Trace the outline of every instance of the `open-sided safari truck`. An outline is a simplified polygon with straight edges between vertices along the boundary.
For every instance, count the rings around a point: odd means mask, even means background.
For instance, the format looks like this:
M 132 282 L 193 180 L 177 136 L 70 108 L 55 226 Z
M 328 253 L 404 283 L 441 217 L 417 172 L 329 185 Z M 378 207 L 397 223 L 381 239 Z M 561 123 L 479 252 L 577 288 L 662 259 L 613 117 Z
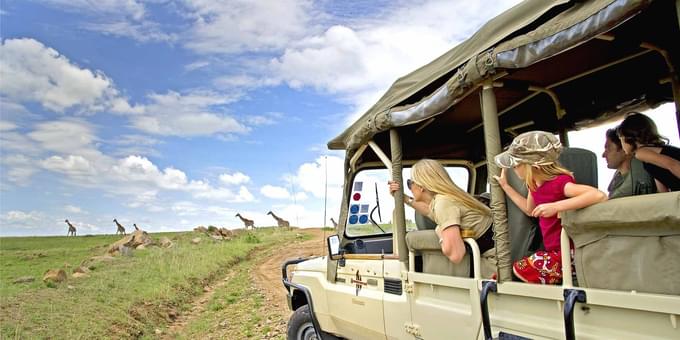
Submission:
M 568 146 L 567 132 L 621 118 L 627 111 L 640 111 L 671 101 L 680 112 L 680 85 L 677 71 L 680 59 L 679 0 L 642 1 L 626 0 L 572 1 L 532 0 L 523 2 L 490 21 L 466 41 L 430 63 L 399 79 L 372 108 L 328 145 L 331 149 L 346 149 L 343 204 L 336 236 L 329 238 L 329 256 L 287 261 L 283 266 L 283 279 L 293 311 L 287 336 L 296 339 L 488 339 L 492 338 L 621 339 L 653 338 L 680 339 L 680 193 L 676 192 L 616 199 L 562 215 L 562 254 L 568 254 L 568 236 L 575 246 L 575 274 L 565 260 L 563 285 L 536 285 L 512 281 L 511 262 L 542 246 L 534 222 L 519 211 L 490 177 L 500 171 L 491 160 L 516 134 L 530 130 L 547 130 L 559 135 L 562 142 Z M 403 184 L 412 163 L 425 157 L 442 162 L 458 185 L 475 194 L 490 191 L 494 230 L 495 248 L 482 255 L 473 237 L 465 238 L 469 253 L 460 265 L 451 264 L 442 255 L 435 235 L 404 206 L 401 191 L 392 197 L 386 192 L 388 178 Z M 587 150 L 566 148 L 560 161 L 574 172 L 578 182 L 597 186 L 597 157 Z M 490 257 L 496 258 L 497 281 L 482 275 Z

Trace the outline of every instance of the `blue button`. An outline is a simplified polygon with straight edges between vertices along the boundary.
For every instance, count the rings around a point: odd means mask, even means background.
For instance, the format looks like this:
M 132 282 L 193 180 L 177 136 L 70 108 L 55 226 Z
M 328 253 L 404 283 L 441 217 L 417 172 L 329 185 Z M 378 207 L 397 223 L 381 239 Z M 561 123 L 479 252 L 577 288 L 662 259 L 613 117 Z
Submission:
M 355 214 L 359 213 L 360 207 L 358 204 L 354 204 L 350 206 L 350 212 L 351 214 Z
M 368 221 L 368 215 L 361 215 L 359 218 L 359 222 L 362 224 L 366 224 Z
M 357 224 L 358 220 L 358 216 L 356 215 L 350 215 L 349 218 L 349 224 Z

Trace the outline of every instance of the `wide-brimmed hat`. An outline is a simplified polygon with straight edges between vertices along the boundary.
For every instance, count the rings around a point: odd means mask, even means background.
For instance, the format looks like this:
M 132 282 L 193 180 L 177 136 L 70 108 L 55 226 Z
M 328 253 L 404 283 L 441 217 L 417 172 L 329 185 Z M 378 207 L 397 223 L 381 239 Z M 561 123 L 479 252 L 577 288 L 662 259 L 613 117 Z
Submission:
M 557 161 L 562 150 L 562 144 L 553 134 L 543 131 L 531 131 L 518 135 L 513 141 L 506 151 L 495 156 L 495 161 L 498 166 L 505 168 L 510 168 L 520 164 L 541 165 L 546 165 L 554 163 Z

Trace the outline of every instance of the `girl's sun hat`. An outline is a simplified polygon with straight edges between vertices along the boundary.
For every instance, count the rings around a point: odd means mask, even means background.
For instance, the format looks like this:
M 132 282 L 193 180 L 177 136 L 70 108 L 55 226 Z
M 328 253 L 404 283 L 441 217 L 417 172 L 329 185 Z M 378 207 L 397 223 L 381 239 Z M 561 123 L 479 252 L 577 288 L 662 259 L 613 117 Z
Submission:
M 495 156 L 495 161 L 497 165 L 503 168 L 511 168 L 520 164 L 541 165 L 548 165 L 556 162 L 562 150 L 562 144 L 553 134 L 543 131 L 531 131 L 518 135 L 512 142 L 506 151 Z

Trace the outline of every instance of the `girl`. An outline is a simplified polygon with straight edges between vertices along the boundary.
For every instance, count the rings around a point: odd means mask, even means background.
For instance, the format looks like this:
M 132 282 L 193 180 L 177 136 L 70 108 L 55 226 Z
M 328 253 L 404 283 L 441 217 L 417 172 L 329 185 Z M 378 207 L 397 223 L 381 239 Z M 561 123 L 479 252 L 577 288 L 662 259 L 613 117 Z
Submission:
M 680 148 L 668 145 L 668 139 L 663 137 L 658 134 L 656 125 L 650 118 L 640 113 L 632 113 L 626 117 L 617 129 L 618 135 L 625 153 L 634 155 L 634 157 L 642 162 L 645 169 L 655 180 L 658 192 L 675 191 L 680 191 Z
M 496 156 L 495 161 L 502 169 L 500 177 L 494 176 L 508 197 L 526 214 L 538 218 L 545 250 L 537 252 L 514 263 L 513 271 L 518 278 L 525 282 L 547 284 L 559 284 L 562 280 L 560 243 L 561 223 L 558 214 L 564 211 L 578 209 L 607 200 L 606 194 L 590 186 L 576 184 L 571 172 L 560 165 L 558 159 L 562 149 L 561 144 L 554 135 L 543 131 L 530 131 L 517 136 L 506 151 Z M 524 180 L 529 190 L 527 197 L 523 197 L 508 184 L 506 177 L 506 168 L 513 168 L 518 177 Z
M 407 185 L 412 192 L 414 197 L 404 196 L 404 203 L 412 207 L 421 214 L 433 220 L 437 225 L 435 231 L 440 240 L 443 254 L 453 263 L 460 263 L 465 254 L 465 246 L 461 234 L 461 229 L 469 229 L 473 231 L 482 254 L 493 247 L 493 232 L 491 227 L 492 219 L 490 209 L 460 188 L 452 181 L 449 175 L 440 163 L 431 159 L 422 159 L 412 166 L 412 179 L 407 179 Z M 390 181 L 389 185 L 391 194 L 400 189 L 398 183 Z

